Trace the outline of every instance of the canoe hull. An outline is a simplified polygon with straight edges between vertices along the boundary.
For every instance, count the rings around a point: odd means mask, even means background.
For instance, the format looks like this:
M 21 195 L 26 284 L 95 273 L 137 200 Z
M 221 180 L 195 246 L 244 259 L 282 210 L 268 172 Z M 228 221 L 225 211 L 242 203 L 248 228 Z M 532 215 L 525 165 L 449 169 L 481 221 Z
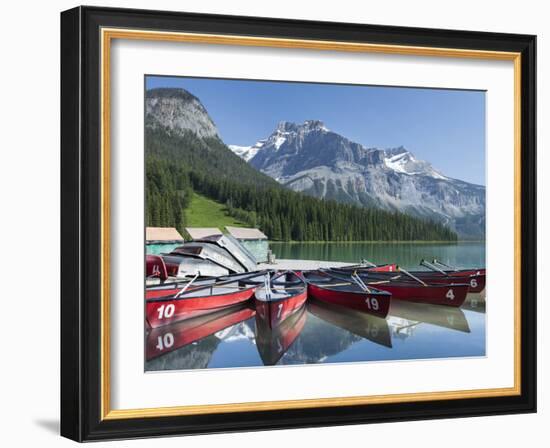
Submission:
M 392 297 L 399 300 L 414 302 L 426 303 L 434 305 L 443 305 L 455 307 L 460 307 L 464 302 L 468 293 L 469 288 L 468 284 L 435 285 L 423 286 L 419 284 L 407 284 L 377 283 L 372 285 L 378 289 L 391 293 Z
M 264 320 L 272 329 L 278 326 L 297 310 L 303 306 L 307 298 L 307 290 L 305 286 L 303 291 L 290 297 L 271 301 L 259 300 L 256 298 L 254 301 L 257 314 L 257 318 Z
M 150 360 L 169 352 L 176 350 L 224 329 L 251 318 L 255 316 L 255 311 L 245 304 L 224 308 L 221 310 L 209 312 L 200 317 L 187 319 L 173 324 L 160 327 L 151 330 L 147 336 L 146 347 L 146 360 Z
M 429 283 L 441 283 L 445 284 L 452 283 L 466 283 L 470 285 L 469 292 L 472 293 L 480 293 L 485 289 L 486 283 L 486 276 L 484 270 L 480 270 L 478 271 L 465 271 L 465 273 L 453 273 L 449 272 L 447 277 L 442 274 L 421 271 L 413 272 L 412 274 Z
M 371 314 L 380 317 L 385 318 L 388 314 L 391 298 L 390 294 L 373 293 L 350 291 L 340 291 L 335 289 L 331 289 L 329 285 L 325 286 L 317 285 L 313 283 L 308 283 L 308 293 L 314 298 L 323 302 L 346 307 Z
M 155 328 L 188 318 L 197 316 L 221 308 L 245 302 L 254 296 L 255 287 L 222 294 L 191 297 L 184 297 L 176 299 L 170 298 L 150 299 L 146 301 L 146 320 L 151 327 Z
M 470 285 L 469 293 L 479 293 L 485 290 L 486 282 L 486 269 L 474 269 L 472 270 L 447 271 L 443 274 L 435 271 L 411 271 L 410 273 L 419 278 L 427 283 L 442 284 L 459 284 L 466 283 Z M 376 268 L 362 267 L 354 269 L 363 277 L 387 277 L 395 275 L 399 275 L 399 270 L 395 264 L 377 266 Z M 334 268 L 333 271 L 342 274 L 349 274 L 351 269 L 347 268 Z M 402 274 L 402 278 L 406 281 L 411 281 L 412 279 L 404 274 Z
M 398 268 L 396 264 L 388 264 L 384 265 L 379 265 L 375 267 L 372 267 L 366 269 L 370 272 L 394 272 L 398 270 Z
M 480 293 L 485 289 L 486 279 L 484 273 L 476 274 L 457 274 L 446 276 L 436 272 L 416 271 L 410 273 L 428 284 L 452 285 L 453 284 L 469 284 L 469 293 Z M 405 274 L 398 271 L 393 272 L 389 271 L 376 271 L 368 269 L 364 269 L 359 272 L 365 282 L 372 280 L 384 280 L 397 279 L 394 277 L 399 276 L 398 280 L 414 284 L 414 280 Z M 332 270 L 340 274 L 344 273 L 349 275 L 348 271 L 336 268 Z
M 304 327 L 307 317 L 306 307 L 303 304 L 302 307 L 296 309 L 289 318 L 276 327 L 272 327 L 256 313 L 256 324 L 255 333 L 257 349 L 264 365 L 275 365 L 292 345 L 299 335 Z
M 146 278 L 157 278 L 164 282 L 168 277 L 167 269 L 162 257 L 158 255 L 146 254 Z

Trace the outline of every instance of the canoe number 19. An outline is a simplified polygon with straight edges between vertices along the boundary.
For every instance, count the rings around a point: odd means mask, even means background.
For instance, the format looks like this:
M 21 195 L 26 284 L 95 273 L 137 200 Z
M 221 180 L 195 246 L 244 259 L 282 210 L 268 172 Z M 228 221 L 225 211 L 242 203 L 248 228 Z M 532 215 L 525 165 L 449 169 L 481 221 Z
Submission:
M 174 304 L 170 304 L 166 305 L 161 305 L 158 309 L 158 315 L 159 319 L 169 318 L 173 316 L 175 311 L 175 308 Z
M 446 295 L 446 298 L 451 299 L 449 300 L 454 300 L 455 296 L 453 290 L 454 289 L 449 289 Z
M 367 308 L 375 311 L 379 310 L 379 303 L 377 299 L 375 298 L 370 298 L 370 297 L 365 300 L 367 307 Z

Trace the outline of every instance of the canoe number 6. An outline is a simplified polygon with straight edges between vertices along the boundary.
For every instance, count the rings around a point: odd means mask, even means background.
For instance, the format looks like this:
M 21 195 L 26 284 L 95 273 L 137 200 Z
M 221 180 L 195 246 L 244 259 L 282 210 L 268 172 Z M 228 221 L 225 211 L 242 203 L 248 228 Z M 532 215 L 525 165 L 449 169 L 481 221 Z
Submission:
M 377 299 L 375 298 L 370 298 L 370 297 L 365 300 L 367 307 L 367 308 L 375 311 L 379 310 L 379 303 Z
M 166 305 L 161 305 L 158 309 L 158 315 L 159 319 L 169 318 L 173 316 L 175 311 L 175 308 L 174 304 L 170 304 Z
M 449 300 L 454 300 L 455 296 L 453 290 L 454 289 L 449 289 L 446 295 L 446 298 L 451 299 Z
M 167 333 L 163 336 L 159 336 L 158 335 L 156 348 L 160 351 L 172 347 L 174 343 L 174 337 L 172 333 Z
M 472 280 L 471 278 L 470 284 L 472 288 L 476 288 L 478 285 L 477 281 L 474 277 Z

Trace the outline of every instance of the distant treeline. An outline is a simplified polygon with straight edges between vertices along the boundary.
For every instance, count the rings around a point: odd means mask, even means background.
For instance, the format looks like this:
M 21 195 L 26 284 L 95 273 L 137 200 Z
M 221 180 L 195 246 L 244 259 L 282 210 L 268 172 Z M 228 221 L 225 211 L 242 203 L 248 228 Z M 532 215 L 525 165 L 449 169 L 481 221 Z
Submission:
M 190 177 L 194 189 L 200 193 L 227 205 L 228 211 L 233 217 L 254 227 L 259 227 L 270 239 L 288 241 L 355 241 L 396 240 L 456 240 L 456 234 L 441 224 L 415 218 L 399 212 L 390 212 L 375 208 L 369 208 L 323 200 L 280 188 L 255 188 L 245 185 L 241 185 L 229 180 L 217 180 L 201 173 L 191 172 Z
M 253 227 L 259 227 L 270 239 L 288 241 L 357 241 L 380 240 L 439 240 L 454 241 L 458 238 L 454 232 L 440 224 L 416 218 L 400 213 L 322 200 L 286 189 L 247 165 L 234 160 L 232 152 L 226 158 L 228 149 L 222 144 L 211 146 L 191 136 L 184 139 L 177 137 L 166 137 L 151 144 L 149 135 L 146 162 L 146 222 L 148 226 L 172 226 L 183 232 L 185 225 L 185 209 L 189 206 L 193 190 L 227 206 L 228 215 Z M 178 156 L 187 145 L 197 146 L 201 144 L 202 156 L 196 151 L 185 151 L 186 156 L 192 153 L 192 157 Z M 209 164 L 205 157 L 215 157 L 223 149 L 224 163 Z

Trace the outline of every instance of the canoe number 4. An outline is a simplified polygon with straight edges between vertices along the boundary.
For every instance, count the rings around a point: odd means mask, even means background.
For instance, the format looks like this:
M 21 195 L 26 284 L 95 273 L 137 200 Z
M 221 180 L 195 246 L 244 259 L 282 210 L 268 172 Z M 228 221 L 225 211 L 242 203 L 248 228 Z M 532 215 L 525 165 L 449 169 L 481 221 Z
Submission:
M 167 349 L 172 347 L 174 343 L 174 337 L 172 333 L 167 333 L 163 336 L 159 336 L 158 335 L 156 348 L 160 351 Z
M 454 300 L 455 296 L 453 290 L 454 289 L 449 289 L 447 293 L 446 294 L 446 298 L 451 299 L 449 300 Z
M 377 311 L 379 310 L 379 303 L 377 299 L 368 297 L 365 301 L 367 308 L 372 310 Z
M 159 319 L 169 318 L 173 316 L 175 311 L 175 307 L 174 304 L 169 304 L 167 305 L 161 305 L 157 310 Z

